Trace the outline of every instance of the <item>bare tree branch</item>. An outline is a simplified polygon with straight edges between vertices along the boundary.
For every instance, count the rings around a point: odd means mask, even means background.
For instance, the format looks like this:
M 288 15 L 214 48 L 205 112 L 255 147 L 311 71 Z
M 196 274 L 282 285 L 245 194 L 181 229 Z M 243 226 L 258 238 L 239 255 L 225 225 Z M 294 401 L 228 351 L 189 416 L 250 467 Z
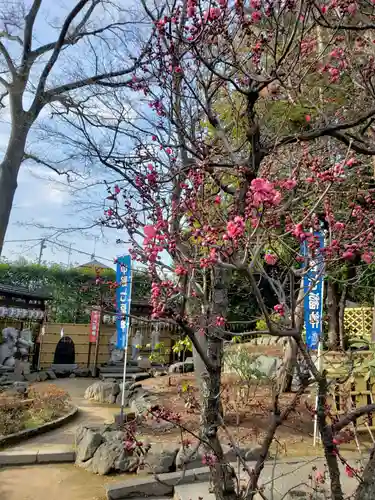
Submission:
M 23 45 L 22 64 L 23 72 L 25 71 L 25 67 L 31 50 L 34 23 L 42 2 L 42 0 L 34 0 L 34 1 L 28 13 L 25 18 L 24 37 Z
M 40 76 L 38 84 L 36 91 L 35 97 L 30 109 L 34 111 L 34 112 L 41 109 L 42 105 L 41 99 L 44 92 L 46 81 L 53 67 L 57 60 L 63 46 L 66 35 L 72 22 L 75 18 L 88 2 L 90 0 L 80 0 L 67 16 L 65 20 L 61 29 L 60 34 L 56 43 L 52 54 L 49 60 L 46 64 Z

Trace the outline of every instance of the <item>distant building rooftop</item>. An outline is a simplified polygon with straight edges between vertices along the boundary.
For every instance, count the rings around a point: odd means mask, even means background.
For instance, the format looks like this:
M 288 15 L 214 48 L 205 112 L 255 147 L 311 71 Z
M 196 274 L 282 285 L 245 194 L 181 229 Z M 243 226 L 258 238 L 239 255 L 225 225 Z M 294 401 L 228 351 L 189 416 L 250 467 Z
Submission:
M 81 268 L 100 269 L 109 269 L 114 270 L 109 266 L 107 266 L 107 265 L 100 262 L 95 259 L 94 259 L 89 262 L 78 266 L 77 267 L 77 268 Z
M 0 283 L 0 294 L 5 294 L 9 296 L 32 299 L 43 300 L 48 300 L 52 298 L 51 294 L 45 291 L 41 290 L 37 290 L 31 291 L 25 287 L 19 286 L 6 285 Z

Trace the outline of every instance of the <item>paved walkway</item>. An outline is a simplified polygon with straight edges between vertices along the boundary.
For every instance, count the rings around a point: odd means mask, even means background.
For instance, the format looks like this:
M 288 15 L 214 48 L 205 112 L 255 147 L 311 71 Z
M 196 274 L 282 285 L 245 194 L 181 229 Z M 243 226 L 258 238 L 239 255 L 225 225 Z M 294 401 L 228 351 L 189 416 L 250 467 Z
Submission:
M 315 495 L 312 486 L 316 487 L 316 483 L 313 484 L 309 476 L 315 477 L 317 472 L 325 473 L 324 460 L 318 457 L 314 458 L 309 457 L 293 463 L 284 461 L 274 464 L 268 462 L 265 466 L 258 484 L 264 486 L 263 497 L 257 495 L 256 500 L 263 498 L 270 500 L 286 500 L 302 498 L 308 498 L 303 496 L 303 492 L 313 494 L 311 498 L 328 498 L 323 495 Z M 215 496 L 210 491 L 210 484 L 205 482 L 201 483 L 183 484 L 175 487 L 174 500 L 215 500 Z M 341 482 L 346 498 L 351 497 L 358 485 L 358 481 L 354 478 L 349 478 L 345 472 L 344 467 L 340 464 L 340 472 Z M 247 473 L 241 472 L 241 478 L 246 479 L 243 484 L 247 485 L 248 479 Z M 325 492 L 329 493 L 329 484 L 323 485 L 319 485 Z M 253 469 L 255 462 L 248 462 L 248 466 Z M 354 461 L 350 461 L 351 465 L 357 467 Z M 317 471 L 313 470 L 313 466 L 317 467 Z
M 73 404 L 79 408 L 78 414 L 71 422 L 45 434 L 40 435 L 8 448 L 14 450 L 33 450 L 51 447 L 55 448 L 72 447 L 74 443 L 75 431 L 80 424 L 101 425 L 113 422 L 114 415 L 119 412 L 119 408 L 111 405 L 103 405 L 85 400 L 84 395 L 86 388 L 94 382 L 94 379 L 88 378 L 75 378 L 73 379 L 67 378 L 65 379 L 57 379 L 52 383 L 69 392 L 72 399 Z M 44 382 L 37 384 L 40 386 L 49 384 L 52 382 Z

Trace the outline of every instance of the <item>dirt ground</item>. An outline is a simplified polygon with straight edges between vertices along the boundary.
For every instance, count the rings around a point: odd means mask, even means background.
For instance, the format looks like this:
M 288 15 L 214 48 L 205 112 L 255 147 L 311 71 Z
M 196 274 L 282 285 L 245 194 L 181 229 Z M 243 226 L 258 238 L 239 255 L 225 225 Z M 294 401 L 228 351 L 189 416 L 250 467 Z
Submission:
M 105 500 L 105 485 L 113 482 L 117 482 L 126 478 L 121 476 L 108 476 L 104 477 L 91 474 L 70 464 L 57 464 L 59 465 L 30 466 L 0 469 L 0 500 L 38 500 L 43 499 L 50 500 Z
M 269 387 L 260 385 L 251 387 L 248 393 L 246 389 L 238 395 L 239 382 L 232 378 L 224 378 L 222 398 L 224 402 L 225 422 L 228 429 L 239 444 L 248 447 L 260 443 L 269 425 L 272 406 L 272 396 Z M 186 387 L 189 386 L 189 391 L 192 395 L 193 404 L 199 397 L 193 374 L 183 374 L 151 379 L 142 382 L 142 386 L 158 395 L 159 404 L 181 414 L 181 422 L 185 427 L 194 432 L 198 430 L 200 414 L 200 408 L 189 408 L 185 407 L 186 393 Z M 295 455 L 296 451 L 301 455 L 305 455 L 307 446 L 311 447 L 313 438 L 313 419 L 305 403 L 313 403 L 307 395 L 300 403 L 295 411 L 277 433 L 277 444 L 280 455 Z M 140 427 L 139 432 L 153 442 L 169 442 L 180 439 L 180 430 L 176 429 L 161 431 L 155 431 L 155 427 L 151 423 Z M 292 393 L 280 397 L 280 406 L 282 410 L 294 396 Z M 178 395 L 179 387 L 185 387 L 185 396 Z M 223 433 L 223 443 L 228 440 Z M 188 438 L 188 432 L 183 437 Z
M 236 441 L 237 445 L 249 448 L 261 443 L 270 424 L 272 408 L 272 396 L 270 387 L 262 385 L 252 386 L 250 390 L 239 393 L 239 381 L 232 377 L 224 377 L 222 397 L 224 406 L 225 422 L 227 428 Z M 324 454 L 320 445 L 313 447 L 314 418 L 309 407 L 315 407 L 315 395 L 307 394 L 300 401 L 295 410 L 278 430 L 271 450 L 272 456 L 285 457 L 320 456 Z M 176 375 L 150 379 L 142 382 L 142 386 L 158 395 L 159 405 L 181 414 L 181 424 L 196 434 L 199 428 L 200 407 L 190 409 L 186 407 L 183 397 L 179 393 L 179 388 L 189 386 L 189 391 L 192 395 L 192 400 L 199 400 L 199 394 L 196 388 L 194 374 Z M 157 430 L 151 421 L 137 429 L 142 438 L 153 442 L 168 443 L 181 441 L 181 430 L 175 429 Z M 358 436 L 362 453 L 366 454 L 372 448 L 372 440 L 368 432 Z M 282 411 L 290 402 L 294 398 L 294 394 L 283 394 L 279 401 L 279 407 Z M 357 453 L 357 448 L 354 442 L 340 445 L 342 452 Z M 221 442 L 229 444 L 227 435 L 220 429 Z M 195 439 L 186 431 L 182 436 L 194 443 Z

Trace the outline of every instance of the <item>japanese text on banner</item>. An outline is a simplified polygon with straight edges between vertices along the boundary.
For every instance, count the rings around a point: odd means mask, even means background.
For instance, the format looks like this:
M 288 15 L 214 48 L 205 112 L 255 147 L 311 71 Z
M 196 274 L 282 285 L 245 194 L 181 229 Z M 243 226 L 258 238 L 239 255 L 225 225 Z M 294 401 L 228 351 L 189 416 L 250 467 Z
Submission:
M 131 257 L 128 255 L 117 258 L 116 279 L 117 285 L 116 297 L 117 317 L 116 321 L 117 337 L 117 349 L 125 349 L 128 344 L 128 340 L 130 321 L 129 315 L 130 313 L 132 280 L 131 265 Z
M 324 247 L 324 235 L 321 233 L 313 233 L 319 242 L 319 247 L 316 251 L 316 255 L 314 255 L 314 259 L 310 259 L 308 263 L 308 269 L 304 277 L 304 318 L 306 334 L 306 345 L 309 350 L 317 350 L 322 335 L 323 305 L 324 262 L 323 256 L 321 251 Z M 304 257 L 310 257 L 310 252 L 306 240 L 302 245 L 302 253 Z

